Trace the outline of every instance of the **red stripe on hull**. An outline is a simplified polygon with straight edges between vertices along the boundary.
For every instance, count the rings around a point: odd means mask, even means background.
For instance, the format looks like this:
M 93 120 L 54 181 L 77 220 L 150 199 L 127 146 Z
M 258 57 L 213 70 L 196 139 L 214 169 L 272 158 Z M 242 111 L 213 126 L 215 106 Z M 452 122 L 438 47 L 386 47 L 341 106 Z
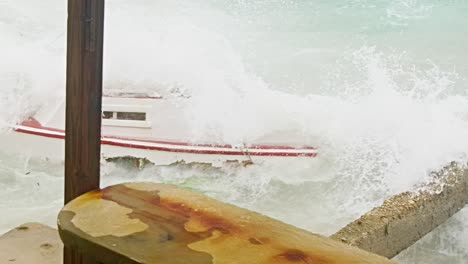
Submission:
M 218 155 L 243 156 L 262 156 L 297 157 L 316 157 L 318 153 L 286 152 L 251 151 L 254 150 L 295 150 L 296 148 L 288 146 L 276 146 L 260 145 L 248 146 L 248 151 L 207 150 L 191 149 L 183 149 L 171 148 L 170 146 L 200 147 L 223 148 L 228 148 L 235 149 L 230 145 L 195 144 L 193 144 L 182 142 L 158 141 L 126 138 L 113 136 L 104 136 L 101 140 L 101 144 L 129 148 L 150 150 L 181 153 L 197 154 Z M 33 131 L 19 127 L 15 128 L 16 132 L 52 138 L 61 139 L 65 139 L 65 131 L 59 129 L 44 127 L 36 120 L 31 118 L 21 123 L 22 126 L 49 131 L 51 132 Z M 169 147 L 134 144 L 130 142 L 117 142 L 111 140 L 130 140 L 135 142 L 144 143 L 168 145 Z M 310 147 L 303 147 L 302 150 L 313 150 L 316 148 Z

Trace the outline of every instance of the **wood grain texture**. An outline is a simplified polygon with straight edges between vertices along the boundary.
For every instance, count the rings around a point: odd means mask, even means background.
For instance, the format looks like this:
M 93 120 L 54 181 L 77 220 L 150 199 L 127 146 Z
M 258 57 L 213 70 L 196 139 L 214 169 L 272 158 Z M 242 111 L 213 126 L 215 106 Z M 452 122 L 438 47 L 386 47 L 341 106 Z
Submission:
M 65 204 L 76 197 L 91 190 L 99 188 L 101 116 L 103 47 L 104 0 L 68 0 L 68 7 L 67 65 L 66 96 L 66 126 L 65 149 Z M 85 261 L 82 256 L 65 248 L 64 262 L 76 264 L 89 262 Z
M 283 223 L 257 213 L 214 200 L 206 196 L 173 186 L 151 183 L 129 183 L 108 187 L 102 190 L 88 193 L 72 201 L 59 213 L 59 232 L 65 244 L 97 257 L 103 263 L 163 263 L 180 264 L 184 263 L 203 264 L 213 263 L 220 264 L 247 263 L 252 264 L 321 263 L 344 263 L 348 264 L 359 263 L 395 263 L 385 258 L 342 243 Z

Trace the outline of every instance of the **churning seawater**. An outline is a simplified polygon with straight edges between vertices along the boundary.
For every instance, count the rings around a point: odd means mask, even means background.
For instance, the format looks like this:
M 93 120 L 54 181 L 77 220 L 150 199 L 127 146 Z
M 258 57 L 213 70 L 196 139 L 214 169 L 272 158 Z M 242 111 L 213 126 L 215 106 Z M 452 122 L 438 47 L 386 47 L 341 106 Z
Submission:
M 147 180 L 178 184 L 265 214 L 306 229 L 328 235 L 392 195 L 407 190 L 428 179 L 428 173 L 454 160 L 466 163 L 468 156 L 468 55 L 468 1 L 408 0 L 342 0 L 336 1 L 292 0 L 107 0 L 105 44 L 105 86 L 115 89 L 154 89 L 174 100 L 189 100 L 186 116 L 194 141 L 215 140 L 234 144 L 249 142 L 270 134 L 302 138 L 305 144 L 316 146 L 320 152 L 320 169 L 305 161 L 260 164 L 244 168 L 211 168 L 203 166 L 151 167 L 141 171 L 118 164 L 105 163 L 102 167 L 103 185 L 132 180 Z M 0 146 L 11 125 L 20 120 L 27 112 L 44 103 L 50 95 L 64 95 L 66 23 L 66 0 L 0 0 Z M 29 158 L 28 153 L 6 153 L 0 147 L 0 233 L 26 221 L 38 221 L 53 225 L 63 197 L 63 164 L 59 161 Z M 403 263 L 464 263 L 468 257 L 468 210 L 464 210 L 397 258 Z M 190 100 L 170 96 L 177 93 L 190 94 Z

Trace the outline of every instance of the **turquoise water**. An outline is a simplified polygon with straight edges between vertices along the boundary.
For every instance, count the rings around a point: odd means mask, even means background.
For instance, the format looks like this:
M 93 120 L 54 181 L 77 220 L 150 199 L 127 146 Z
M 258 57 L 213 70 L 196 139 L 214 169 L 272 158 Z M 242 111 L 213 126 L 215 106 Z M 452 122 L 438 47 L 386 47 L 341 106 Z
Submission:
M 466 162 L 468 151 L 468 94 L 468 66 L 465 48 L 468 44 L 468 1 L 438 1 L 396 0 L 392 1 L 208 0 L 107 0 L 105 47 L 105 86 L 116 89 L 155 89 L 171 100 L 183 100 L 173 95 L 180 93 L 192 96 L 185 113 L 194 141 L 215 140 L 234 144 L 250 142 L 269 134 L 300 138 L 305 143 L 319 148 L 321 167 L 312 166 L 309 162 L 287 161 L 276 164 L 265 163 L 246 168 L 166 167 L 137 171 L 110 164 L 103 165 L 104 185 L 127 180 L 150 180 L 175 183 L 232 203 L 258 211 L 306 229 L 328 235 L 390 196 L 409 189 L 427 179 L 427 174 L 453 160 Z M 0 4 L 0 84 L 3 92 L 0 96 L 0 130 L 7 134 L 9 125 L 20 119 L 28 111 L 44 103 L 49 95 L 64 95 L 64 86 L 66 1 L 2 0 Z M 59 162 L 29 159 L 27 152 L 19 156 L 0 151 L 0 208 L 10 215 L 0 220 L 0 229 L 5 230 L 26 221 L 37 220 L 53 225 L 62 199 L 62 166 Z M 466 209 L 401 256 L 401 263 L 464 263 L 468 253 L 467 216 Z

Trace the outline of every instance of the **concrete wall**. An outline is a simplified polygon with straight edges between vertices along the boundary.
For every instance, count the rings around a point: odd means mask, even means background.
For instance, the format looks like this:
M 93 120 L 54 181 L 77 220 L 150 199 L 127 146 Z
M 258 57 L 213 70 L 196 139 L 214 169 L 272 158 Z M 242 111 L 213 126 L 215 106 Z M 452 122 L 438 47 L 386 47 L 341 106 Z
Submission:
M 386 257 L 391 258 L 410 246 L 425 235 L 444 222 L 468 203 L 468 169 L 453 163 L 433 175 L 433 181 L 421 187 L 417 193 L 407 192 L 389 198 L 380 206 L 370 211 L 330 237 L 334 239 Z

